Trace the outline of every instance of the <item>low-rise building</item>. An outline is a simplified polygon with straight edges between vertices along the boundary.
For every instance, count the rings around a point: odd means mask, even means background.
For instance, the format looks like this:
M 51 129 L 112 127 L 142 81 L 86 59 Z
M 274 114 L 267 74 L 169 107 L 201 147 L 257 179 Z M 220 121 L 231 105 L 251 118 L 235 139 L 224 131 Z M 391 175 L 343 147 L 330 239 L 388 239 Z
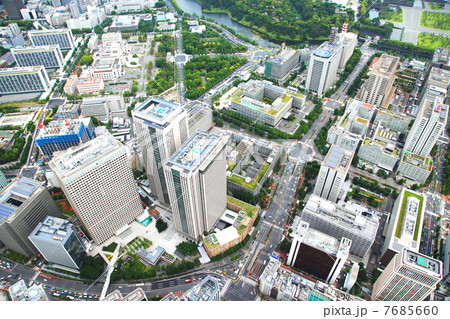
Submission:
M 100 121 L 107 121 L 111 120 L 115 117 L 123 117 L 127 118 L 127 114 L 124 102 L 123 97 L 119 95 L 105 95 L 107 96 L 96 97 L 84 98 L 80 106 L 81 108 L 81 115 L 88 117 L 93 116 L 97 117 Z
M 212 276 L 207 276 L 198 284 L 187 291 L 184 295 L 187 300 L 192 301 L 220 301 L 220 289 L 218 281 Z
M 140 22 L 140 18 L 139 16 L 131 15 L 124 15 L 120 16 L 114 17 L 112 23 L 110 27 L 110 31 L 115 31 L 134 30 L 138 30 L 139 22 Z
M 143 249 L 139 249 L 137 253 L 142 263 L 143 263 L 148 266 L 154 266 L 158 263 L 165 251 L 162 247 L 159 246 L 151 253 Z
M 287 112 L 293 107 L 301 109 L 304 105 L 305 101 L 305 96 L 295 91 L 278 87 L 267 81 L 250 80 L 248 82 L 239 84 L 238 88 L 232 96 L 231 109 L 236 112 L 259 122 L 267 124 L 272 126 L 276 126 Z
M 52 301 L 52 298 L 47 293 L 41 284 L 35 284 L 29 287 L 28 287 L 23 279 L 10 286 L 8 291 L 10 295 L 12 301 Z
M 425 183 L 425 182 L 430 174 L 433 166 L 433 161 L 430 156 L 424 157 L 410 153 L 408 154 L 405 152 L 401 157 L 399 165 L 397 172 L 400 175 L 417 182 L 421 183 Z
M 89 77 L 85 78 L 80 78 L 77 83 L 76 87 L 80 95 L 85 94 L 97 94 L 104 90 L 105 86 L 102 77 Z
M 76 103 L 66 103 L 60 106 L 59 105 L 57 112 L 53 115 L 52 115 L 54 119 L 58 120 L 71 119 L 75 119 L 79 117 L 80 115 L 80 104 Z
M 442 69 L 450 70 L 450 50 L 449 48 L 445 48 L 437 47 L 435 50 L 431 63 L 432 66 L 435 67 Z
M 142 288 L 138 288 L 133 291 L 124 297 L 119 290 L 116 290 L 111 293 L 103 298 L 101 301 L 147 301 L 147 298 L 144 291 L 143 292 Z
M 397 132 L 403 133 L 407 131 L 409 124 L 411 120 L 408 116 L 403 113 L 395 113 L 390 111 L 386 109 L 378 109 L 377 113 L 374 119 L 374 125 L 380 124 L 385 127 Z
M 258 215 L 258 208 L 229 196 L 227 198 L 227 209 L 216 225 L 213 233 L 203 238 L 203 245 L 210 258 L 211 257 L 216 256 L 237 245 L 244 240 L 251 231 L 254 223 Z
M 69 76 L 64 86 L 64 93 L 70 95 L 72 95 L 76 93 L 76 90 L 78 82 L 78 76 L 75 74 L 73 74 Z
M 121 59 L 117 58 L 107 58 L 105 59 L 100 59 L 94 60 L 93 64 L 89 67 L 88 67 L 87 71 L 90 77 L 97 78 L 101 78 L 105 81 L 114 81 L 119 77 L 124 75 L 124 71 Z

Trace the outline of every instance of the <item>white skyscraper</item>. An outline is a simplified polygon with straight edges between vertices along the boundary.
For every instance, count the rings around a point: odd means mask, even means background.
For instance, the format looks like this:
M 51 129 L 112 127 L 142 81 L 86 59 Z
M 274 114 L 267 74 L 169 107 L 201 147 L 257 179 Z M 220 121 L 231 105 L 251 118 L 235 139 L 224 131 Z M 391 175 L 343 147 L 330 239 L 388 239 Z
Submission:
M 198 130 L 172 156 L 165 166 L 165 170 L 171 205 L 177 231 L 190 239 L 197 240 L 206 232 L 210 232 L 217 221 L 226 209 L 226 156 L 225 149 L 227 138 L 203 132 Z
M 188 126 L 187 113 L 181 106 L 155 97 L 151 97 L 133 110 L 133 117 L 137 139 L 141 149 L 146 171 L 149 181 L 151 191 L 158 199 L 161 203 L 169 204 L 169 198 L 164 171 L 164 165 L 170 157 L 188 138 Z
M 307 90 L 313 91 L 319 95 L 324 94 L 330 87 L 336 79 L 342 52 L 342 46 L 339 41 L 334 43 L 324 42 L 310 57 L 309 67 L 305 86 Z
M 377 280 L 373 287 L 372 299 L 383 301 L 423 301 L 430 293 L 436 289 L 436 284 L 440 282 L 442 278 L 442 262 L 404 248 L 404 249 L 393 258 Z
M 321 165 L 314 190 L 314 194 L 330 201 L 336 202 L 340 191 L 344 182 L 353 158 L 355 152 L 333 145 Z
M 49 165 L 60 183 L 65 194 L 73 208 L 77 217 L 96 244 L 100 244 L 122 230 L 139 215 L 143 213 L 142 205 L 126 152 L 126 148 L 110 134 L 106 133 L 84 144 L 69 149 L 55 156 Z
M 448 105 L 443 104 L 443 98 L 439 96 L 436 96 L 432 98 L 424 97 L 421 104 L 419 111 L 412 127 L 407 137 L 404 148 L 404 152 L 411 153 L 423 157 L 427 157 L 444 130 L 447 122 L 448 114 Z

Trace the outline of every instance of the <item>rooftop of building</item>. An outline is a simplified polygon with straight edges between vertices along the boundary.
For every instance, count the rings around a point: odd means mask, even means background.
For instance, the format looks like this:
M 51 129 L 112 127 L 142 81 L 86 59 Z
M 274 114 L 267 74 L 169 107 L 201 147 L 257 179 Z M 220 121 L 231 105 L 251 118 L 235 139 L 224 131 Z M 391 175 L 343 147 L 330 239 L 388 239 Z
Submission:
M 0 224 L 6 221 L 11 221 L 15 218 L 16 214 L 21 211 L 21 208 L 25 206 L 24 204 L 30 199 L 38 188 L 42 186 L 41 183 L 31 179 L 25 178 L 17 179 L 12 181 L 4 188 L 0 192 Z
M 169 164 L 180 167 L 186 170 L 191 171 L 199 167 L 202 162 L 208 159 L 208 156 L 213 150 L 220 140 L 219 136 L 201 131 L 196 131 L 170 158 L 167 163 Z
M 333 43 L 328 42 L 330 41 L 325 41 L 314 51 L 314 55 L 319 57 L 322 58 L 330 58 L 340 51 L 341 50 L 341 46 L 339 42 Z
M 434 259 L 422 254 L 412 251 L 408 249 L 403 249 L 402 254 L 402 262 L 407 265 L 412 267 L 420 271 L 426 272 L 427 274 L 438 278 L 442 278 L 443 272 L 442 262 L 438 260 Z
M 36 73 L 45 68 L 42 66 L 28 66 L 26 67 L 20 67 L 8 68 L 0 69 L 0 76 L 9 75 L 15 75 L 29 73 Z
M 343 148 L 336 145 L 332 145 L 323 162 L 322 165 L 336 170 L 342 173 L 346 173 L 350 165 L 355 152 L 348 150 Z
M 390 77 L 394 75 L 398 65 L 400 58 L 395 56 L 393 56 L 386 54 L 382 54 L 382 55 L 377 62 L 371 72 L 371 74 L 377 74 L 375 75 Z
M 405 152 L 405 153 L 402 158 L 402 161 L 408 164 L 419 167 L 420 168 L 426 170 L 431 171 L 433 163 L 433 161 L 431 157 L 430 156 L 426 157 L 425 158 L 415 154 Z
M 153 252 L 151 253 L 143 249 L 139 249 L 137 253 L 139 257 L 140 257 L 146 260 L 153 265 L 157 263 L 157 262 L 165 251 L 162 247 L 158 246 L 157 246 Z
M 73 75 L 70 75 L 66 81 L 65 86 L 64 84 L 64 88 L 68 88 L 72 86 L 73 82 L 77 79 L 78 79 L 78 76 L 75 74 L 71 74 Z
M 380 109 L 377 110 L 377 114 L 381 114 L 389 116 L 400 119 L 408 119 L 408 117 L 403 113 L 398 113 L 390 111 L 389 110 L 380 108 Z
M 23 279 L 10 286 L 9 291 L 12 301 L 47 301 L 51 300 L 46 293 L 42 286 L 36 284 L 28 288 L 24 280 Z
M 119 290 L 116 290 L 111 293 L 103 298 L 101 301 L 138 301 L 147 300 L 146 296 L 142 288 L 137 288 L 124 297 L 123 296 Z
M 73 225 L 67 220 L 56 218 L 51 216 L 47 216 L 44 221 L 38 224 L 29 236 L 41 239 L 50 242 L 61 243 L 61 244 L 65 242 L 73 232 Z
M 214 300 L 219 293 L 220 289 L 219 285 L 216 279 L 211 276 L 208 276 L 202 280 L 199 284 L 193 287 L 188 291 L 187 291 L 185 295 L 189 300 L 196 301 L 210 301 Z
M 386 143 L 386 142 L 370 138 L 366 138 L 363 143 L 363 145 L 375 147 L 378 147 L 381 151 L 387 155 L 393 156 L 397 156 L 400 154 L 400 150 L 397 148 L 395 148 L 395 144 Z
M 88 165 L 96 162 L 103 157 L 120 148 L 123 145 L 110 134 L 108 133 L 99 136 L 92 140 L 78 146 L 70 148 L 65 151 L 59 153 L 54 153 L 54 158 L 49 164 L 55 172 L 56 171 L 60 178 L 63 178 L 75 172 Z
M 16 47 L 11 49 L 11 52 L 16 53 L 26 53 L 35 52 L 52 51 L 57 50 L 59 47 L 59 45 L 46 45 L 44 46 L 38 46 L 20 47 Z
M 59 29 L 54 29 L 38 30 L 34 30 L 28 31 L 28 34 L 31 35 L 42 35 L 49 34 L 62 33 L 66 33 L 70 31 L 71 30 L 66 28 L 63 28 Z
M 433 63 L 442 64 L 447 65 L 445 66 L 450 66 L 450 48 L 443 48 L 437 47 L 435 50 L 432 60 Z
M 339 240 L 334 237 L 319 231 L 312 228 L 309 228 L 305 235 L 303 242 L 308 245 L 317 249 L 324 251 L 329 254 L 336 255 L 339 248 Z
M 283 49 L 276 55 L 272 58 L 270 60 L 271 63 L 274 64 L 283 64 L 287 61 L 293 57 L 294 57 L 297 52 L 297 51 L 290 48 L 287 48 Z
M 151 97 L 138 106 L 135 107 L 133 114 L 145 120 L 149 124 L 155 123 L 159 125 L 166 125 L 170 120 L 173 117 L 182 109 L 179 104 L 177 104 L 161 99 L 155 97 Z
M 437 67 L 432 67 L 428 78 L 427 84 L 438 86 L 443 88 L 448 89 L 449 84 L 450 80 L 450 70 L 441 69 Z
M 445 125 L 447 123 L 448 109 L 448 105 L 444 104 L 444 98 L 440 96 L 432 96 L 434 97 L 425 96 L 422 101 L 421 106 L 422 117 L 427 118 L 438 115 L 439 117 L 439 121 Z
M 401 194 L 400 193 L 401 204 L 397 213 L 397 217 L 395 227 L 395 232 L 394 236 L 412 248 L 418 248 L 417 242 L 420 240 L 420 235 L 421 226 L 424 215 L 423 211 L 424 207 L 424 197 L 415 192 L 403 188 Z M 417 247 L 413 247 L 413 242 L 416 242 Z
M 77 84 L 77 86 L 90 85 L 98 85 L 103 82 L 102 78 L 100 77 L 88 77 L 86 78 L 80 78 Z
M 330 201 L 324 199 L 316 195 L 312 194 L 305 206 L 304 211 L 316 214 L 329 222 L 339 225 L 339 226 L 359 235 L 359 236 L 371 239 L 375 238 L 379 223 L 378 217 L 376 215 L 371 209 L 364 207 L 347 203 L 345 208 L 338 205 Z
M 83 126 L 87 125 L 91 118 L 85 118 L 83 119 L 61 120 L 53 120 L 47 125 L 40 129 L 39 130 L 36 139 L 42 139 L 57 136 L 75 134 L 79 133 Z

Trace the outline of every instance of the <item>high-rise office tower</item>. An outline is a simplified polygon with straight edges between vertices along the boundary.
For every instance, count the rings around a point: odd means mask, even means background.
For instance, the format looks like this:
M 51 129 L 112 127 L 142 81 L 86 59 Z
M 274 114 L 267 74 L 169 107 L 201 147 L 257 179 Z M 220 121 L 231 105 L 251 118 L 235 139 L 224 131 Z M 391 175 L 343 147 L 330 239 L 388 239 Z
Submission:
M 155 97 L 151 97 L 133 110 L 133 118 L 136 134 L 142 153 L 144 164 L 149 181 L 151 191 L 158 199 L 161 203 L 169 204 L 169 197 L 166 180 L 164 173 L 164 165 L 170 157 L 188 138 L 188 123 L 187 114 L 180 105 L 169 102 Z
M 217 221 L 226 209 L 226 158 L 225 149 L 227 138 L 203 132 L 197 130 L 172 156 L 165 165 L 165 171 L 171 206 L 177 231 L 183 235 L 196 241 L 205 233 L 210 232 Z
M 342 46 L 339 41 L 333 43 L 326 41 L 310 56 L 310 59 L 306 81 L 306 89 L 314 92 L 320 95 L 324 94 L 330 87 L 337 78 L 337 73 L 342 53 Z
M 445 106 L 443 97 L 437 96 L 430 98 L 425 96 L 422 101 L 419 111 L 412 127 L 407 137 L 404 148 L 404 152 L 406 152 L 418 155 L 422 157 L 427 157 L 444 130 L 447 123 L 448 113 L 448 105 Z
M 28 36 L 30 37 L 31 41 L 34 46 L 55 45 L 59 44 L 61 50 L 71 50 L 74 46 L 74 39 L 72 33 L 70 29 L 53 29 L 51 30 L 41 30 L 29 31 Z
M 393 258 L 374 284 L 373 289 L 372 298 L 376 300 L 385 301 L 422 301 L 432 292 L 436 289 L 436 284 L 440 282 L 442 278 L 442 262 L 405 248 Z
M 49 215 L 56 217 L 62 217 L 62 214 L 56 205 L 47 189 L 38 182 L 27 178 L 22 178 L 14 180 L 0 192 L 0 241 L 8 248 L 23 255 L 28 256 L 38 255 L 38 251 L 28 238 L 29 235 L 35 227 Z
M 1 4 L 3 5 L 10 20 L 18 19 L 22 19 L 20 12 L 20 11 L 24 6 L 24 2 L 21 0 L 1 0 Z
M 358 99 L 365 102 L 378 107 L 384 107 L 388 104 L 393 93 L 393 85 L 395 78 L 395 73 L 399 61 L 398 57 L 383 54 L 374 66 L 373 70 L 370 73 L 369 79 L 366 81 L 358 94 Z
M 314 194 L 335 203 L 341 190 L 353 158 L 354 152 L 335 145 L 332 146 L 321 165 L 314 190 Z
M 11 51 L 16 62 L 19 67 L 36 66 L 43 66 L 47 69 L 53 69 L 62 67 L 64 62 L 64 58 L 61 53 L 59 45 L 51 45 L 47 46 L 36 46 L 21 48 L 12 48 Z
M 44 258 L 49 262 L 76 269 L 80 268 L 86 256 L 86 248 L 80 236 L 70 223 L 66 220 L 47 216 L 45 220 L 41 223 L 39 223 L 29 236 L 28 238 L 39 251 Z
M 348 258 L 352 241 L 347 238 L 343 237 L 339 240 L 331 236 L 309 227 L 309 223 L 301 221 L 298 226 L 297 230 L 293 234 L 293 239 L 287 262 L 287 264 L 295 267 L 325 280 L 327 283 L 334 284 Z
M 142 205 L 126 152 L 126 148 L 110 134 L 106 133 L 88 142 L 60 153 L 59 155 L 55 154 L 49 165 L 58 180 L 78 219 L 96 244 L 100 244 L 122 231 L 138 216 L 143 213 Z
M 33 67 L 20 67 L 0 69 L 0 94 L 18 94 L 25 93 L 44 92 L 50 88 L 50 80 L 44 66 L 35 66 Z
M 265 76 L 280 80 L 286 77 L 291 70 L 298 65 L 299 61 L 300 52 L 292 49 L 283 47 L 283 48 L 277 55 L 265 62 Z

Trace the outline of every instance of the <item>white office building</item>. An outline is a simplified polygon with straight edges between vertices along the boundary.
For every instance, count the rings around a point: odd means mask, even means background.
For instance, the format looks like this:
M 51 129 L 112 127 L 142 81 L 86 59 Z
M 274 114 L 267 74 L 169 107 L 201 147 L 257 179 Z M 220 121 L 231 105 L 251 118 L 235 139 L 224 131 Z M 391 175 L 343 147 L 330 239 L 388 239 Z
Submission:
M 137 187 L 126 152 L 126 148 L 109 133 L 105 134 L 79 146 L 71 148 L 55 156 L 49 164 L 61 186 L 77 217 L 87 232 L 98 246 L 116 234 L 120 234 L 136 217 L 142 214 L 143 210 Z
M 441 261 L 429 257 L 407 249 L 403 248 L 390 262 L 386 268 L 382 273 L 373 286 L 372 299 L 382 301 L 422 301 L 436 289 L 436 285 L 442 280 L 443 266 Z
M 302 213 L 302 221 L 308 222 L 310 227 L 336 238 L 347 238 L 351 240 L 350 253 L 361 258 L 367 254 L 375 240 L 379 224 L 379 220 L 375 213 L 368 209 L 359 205 L 355 205 L 350 202 L 346 203 L 346 207 L 342 207 L 324 199 L 312 194 L 305 206 Z
M 387 107 L 387 105 L 390 101 L 393 94 L 393 85 L 395 78 L 395 73 L 400 59 L 397 57 L 383 54 L 376 63 L 369 74 L 369 79 L 366 81 L 358 94 L 358 98 L 366 103 L 372 104 L 377 107 Z
M 342 54 L 342 47 L 339 42 L 332 43 L 327 41 L 322 44 L 310 57 L 309 66 L 306 81 L 306 89 L 311 91 L 320 95 L 324 94 L 331 86 L 337 78 L 337 74 Z
M 157 0 L 111 0 L 104 4 L 105 10 L 107 14 L 111 14 L 113 11 L 117 13 L 125 13 L 138 12 L 148 8 L 153 8 Z
M 386 109 L 378 109 L 373 124 L 376 125 L 381 124 L 382 126 L 401 133 L 405 133 L 407 131 L 409 124 L 411 120 L 406 114 L 402 113 L 395 113 L 390 111 Z
M 314 194 L 330 201 L 336 202 L 338 198 L 343 185 L 354 155 L 354 151 L 346 150 L 334 144 L 330 149 L 321 165 L 321 166 L 314 190 Z
M 16 94 L 27 93 L 44 92 L 50 89 L 50 80 L 44 66 L 33 66 L 31 67 L 20 67 L 0 69 L 0 94 Z
M 225 147 L 228 139 L 225 137 L 197 131 L 173 154 L 164 167 L 171 207 L 174 217 L 176 230 L 182 235 L 195 241 L 199 240 L 203 234 L 209 233 L 226 209 L 226 171 L 227 167 Z
M 45 220 L 37 225 L 28 237 L 33 244 L 44 258 L 48 262 L 79 270 L 86 256 L 86 248 L 81 237 L 80 236 L 77 231 L 69 221 L 63 219 L 47 216 Z
M 352 100 L 348 105 L 345 112 L 333 126 L 329 129 L 326 142 L 352 151 L 356 151 L 361 140 L 363 140 L 366 135 L 375 110 L 373 106 L 357 100 Z
M 265 62 L 265 76 L 280 80 L 285 78 L 289 73 L 292 69 L 298 65 L 299 61 L 300 52 L 296 50 L 290 48 L 286 48 L 282 47 L 284 48 L 274 57 Z
M 350 32 L 344 32 L 340 34 L 340 39 L 339 39 L 342 44 L 342 53 L 339 65 L 339 69 L 344 69 L 348 61 L 352 55 L 353 53 L 358 40 L 357 39 L 357 34 Z
M 188 138 L 188 127 L 187 112 L 180 105 L 157 98 L 152 97 L 136 107 L 132 114 L 136 136 L 141 149 L 145 167 L 150 186 L 151 191 L 158 199 L 161 203 L 169 204 L 169 195 L 166 180 L 164 173 L 164 165 L 175 152 Z
M 50 45 L 48 46 L 36 46 L 21 48 L 12 48 L 11 51 L 16 62 L 19 67 L 38 66 L 43 66 L 47 69 L 53 69 L 62 67 L 64 63 L 64 59 L 62 55 L 60 50 L 59 45 Z
M 56 45 L 59 44 L 61 50 L 71 50 L 74 46 L 74 39 L 72 33 L 70 29 L 50 29 L 46 30 L 37 30 L 29 31 L 28 35 L 33 45 L 37 46 Z
M 422 101 L 419 111 L 405 142 L 404 151 L 406 153 L 411 153 L 423 157 L 427 157 L 435 144 L 443 132 L 447 123 L 448 113 L 448 105 L 444 104 L 444 98 L 437 96 L 432 98 L 425 97 Z

